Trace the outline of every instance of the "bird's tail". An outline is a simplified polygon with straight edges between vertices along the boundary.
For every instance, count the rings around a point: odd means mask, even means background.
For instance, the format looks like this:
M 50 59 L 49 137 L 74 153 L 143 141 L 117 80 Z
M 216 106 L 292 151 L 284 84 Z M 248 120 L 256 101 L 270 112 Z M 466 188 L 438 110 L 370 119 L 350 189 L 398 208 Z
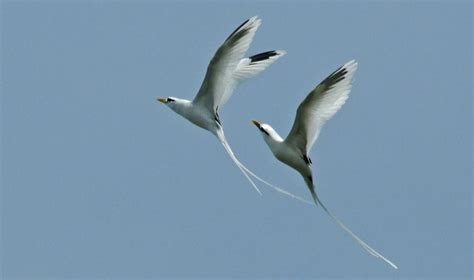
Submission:
M 376 251 L 363 241 L 346 226 L 334 215 L 329 211 L 327 207 L 323 204 L 317 195 L 315 191 L 315 187 L 313 183 L 310 179 L 305 179 L 305 181 L 312 194 L 315 203 L 320 205 L 325 212 L 345 231 L 361 246 L 365 249 L 368 253 L 377 258 L 380 258 L 391 266 L 396 269 L 398 269 L 398 267 L 392 262 Z
M 226 139 L 222 130 L 217 133 L 217 136 L 226 151 L 230 157 L 237 166 L 256 190 L 260 194 L 262 194 L 254 182 L 250 177 L 251 176 L 261 182 L 272 188 L 276 191 L 297 200 L 308 204 L 312 204 L 312 202 L 304 199 L 285 190 L 276 186 L 275 186 L 259 177 L 238 160 L 232 150 Z
M 235 164 L 240 170 L 251 184 L 257 192 L 261 195 L 262 195 L 261 191 L 259 189 L 250 177 L 246 172 L 244 168 L 242 168 L 243 164 L 238 160 L 230 147 L 226 139 L 222 130 L 218 130 L 217 136 L 229 156 Z
M 253 177 L 259 181 L 263 183 L 274 190 L 278 192 L 288 196 L 301 202 L 308 204 L 313 205 L 313 202 L 310 201 L 293 194 L 287 191 L 280 187 L 278 187 L 272 184 L 261 178 L 254 173 L 246 167 L 243 165 L 240 166 Z

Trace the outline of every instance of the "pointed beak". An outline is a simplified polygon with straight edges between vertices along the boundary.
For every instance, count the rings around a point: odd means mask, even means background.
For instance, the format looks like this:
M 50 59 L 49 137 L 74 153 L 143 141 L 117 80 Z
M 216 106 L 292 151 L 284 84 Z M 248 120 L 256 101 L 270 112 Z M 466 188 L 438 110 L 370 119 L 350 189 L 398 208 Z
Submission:
M 256 120 L 253 119 L 252 122 L 253 124 L 259 128 L 260 128 L 261 124 L 261 123 Z
M 167 99 L 166 98 L 158 97 L 157 100 L 158 101 L 162 103 L 166 103 L 167 101 Z

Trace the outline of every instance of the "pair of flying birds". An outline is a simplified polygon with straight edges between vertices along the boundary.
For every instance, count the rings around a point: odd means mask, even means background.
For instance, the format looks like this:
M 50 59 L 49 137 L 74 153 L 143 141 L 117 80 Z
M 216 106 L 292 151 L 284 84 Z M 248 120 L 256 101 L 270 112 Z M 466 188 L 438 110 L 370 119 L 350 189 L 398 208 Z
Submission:
M 307 201 L 271 184 L 257 176 L 238 160 L 229 145 L 225 137 L 223 127 L 219 117 L 219 110 L 228 100 L 239 83 L 260 73 L 280 57 L 285 55 L 285 51 L 279 50 L 268 51 L 249 57 L 244 57 L 261 22 L 260 18 L 252 17 L 244 22 L 234 31 L 230 35 L 219 48 L 210 62 L 203 82 L 194 100 L 190 101 L 173 97 L 161 98 L 156 99 L 165 104 L 171 109 L 194 124 L 209 131 L 217 137 L 233 161 L 256 190 L 262 194 L 251 178 L 256 179 L 280 192 L 302 201 Z M 304 180 L 312 195 L 315 204 L 321 206 L 325 212 L 368 252 L 372 255 L 383 260 L 394 268 L 398 267 L 373 249 L 358 237 L 327 209 L 316 194 L 311 167 L 312 162 L 308 154 L 318 136 L 323 125 L 338 111 L 348 98 L 354 74 L 357 68 L 357 62 L 351 60 L 332 73 L 311 91 L 298 107 L 293 126 L 285 140 L 269 125 L 255 120 L 251 120 L 260 131 L 266 143 L 276 158 L 296 170 L 303 176 Z

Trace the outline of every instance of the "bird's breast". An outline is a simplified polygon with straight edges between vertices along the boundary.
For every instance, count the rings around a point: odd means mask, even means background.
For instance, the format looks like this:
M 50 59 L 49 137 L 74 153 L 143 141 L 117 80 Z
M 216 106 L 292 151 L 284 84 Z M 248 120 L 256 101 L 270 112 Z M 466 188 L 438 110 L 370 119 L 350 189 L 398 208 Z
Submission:
M 309 168 L 307 163 L 305 162 L 303 156 L 302 158 L 301 152 L 294 148 L 290 146 L 286 145 L 282 145 L 281 148 L 277 149 L 274 154 L 277 159 L 289 166 L 295 169 L 301 173 L 306 173 L 308 168 Z
M 207 130 L 211 130 L 215 127 L 215 122 L 214 118 L 209 112 L 205 110 L 201 110 L 200 108 L 196 107 L 189 107 L 188 110 L 182 112 L 181 115 L 188 120 L 197 126 Z

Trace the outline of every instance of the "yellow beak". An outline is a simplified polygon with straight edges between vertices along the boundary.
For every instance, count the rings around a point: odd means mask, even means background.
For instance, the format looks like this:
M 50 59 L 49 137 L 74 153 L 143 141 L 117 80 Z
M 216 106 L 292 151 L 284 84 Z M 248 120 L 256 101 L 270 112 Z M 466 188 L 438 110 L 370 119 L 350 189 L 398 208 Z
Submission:
M 166 98 L 158 97 L 157 100 L 158 101 L 163 103 L 167 103 L 167 99 Z
M 260 128 L 261 124 L 261 123 L 256 120 L 253 119 L 252 122 L 253 124 L 259 128 Z

